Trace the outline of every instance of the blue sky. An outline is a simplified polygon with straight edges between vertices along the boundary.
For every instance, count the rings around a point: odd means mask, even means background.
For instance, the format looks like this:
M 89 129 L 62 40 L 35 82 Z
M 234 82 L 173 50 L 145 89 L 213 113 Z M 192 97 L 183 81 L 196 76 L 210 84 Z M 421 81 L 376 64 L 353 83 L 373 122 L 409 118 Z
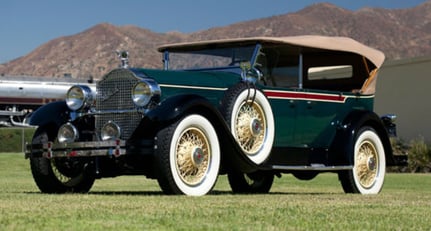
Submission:
M 365 7 L 398 8 L 404 8 L 413 7 L 427 0 L 329 0 L 324 1 L 312 0 L 212 0 L 97 0 L 0 0 L 0 64 L 27 54 L 39 46 L 58 37 L 76 34 L 97 24 L 105 22 L 117 25 L 133 25 L 159 32 L 177 31 L 188 33 L 220 26 L 224 26 L 238 22 L 294 12 L 312 4 L 320 2 L 328 2 L 350 10 L 355 10 Z

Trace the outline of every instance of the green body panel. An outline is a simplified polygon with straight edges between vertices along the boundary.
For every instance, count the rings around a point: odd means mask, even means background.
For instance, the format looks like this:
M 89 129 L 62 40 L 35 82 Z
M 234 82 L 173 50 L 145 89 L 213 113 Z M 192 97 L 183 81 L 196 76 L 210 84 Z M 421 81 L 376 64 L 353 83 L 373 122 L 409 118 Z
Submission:
M 374 95 L 366 96 L 347 92 L 343 93 L 338 92 L 308 89 L 286 88 L 282 88 L 268 87 L 257 83 L 257 87 L 265 93 L 272 107 L 275 124 L 275 137 L 274 146 L 281 147 L 312 148 L 329 148 L 335 136 L 338 127 L 342 125 L 343 121 L 352 110 L 362 110 L 373 111 Z M 240 75 L 232 72 L 218 71 L 167 71 L 142 69 L 145 75 L 156 80 L 161 87 L 162 93 L 162 100 L 180 94 L 195 94 L 203 96 L 209 100 L 216 108 L 218 108 L 226 90 L 241 81 Z M 281 96 L 274 97 L 273 92 L 281 93 Z
M 292 97 L 280 98 L 273 98 L 269 97 L 269 101 L 272 107 L 275 121 L 276 133 L 274 145 L 280 147 L 313 148 L 329 148 L 332 142 L 338 127 L 342 125 L 344 118 L 354 110 L 361 110 L 372 111 L 373 108 L 374 96 L 362 96 L 349 93 L 343 93 L 342 97 L 339 92 L 335 92 L 305 89 L 276 89 L 279 91 L 294 93 Z M 335 98 L 341 97 L 342 98 L 334 100 L 318 99 L 322 95 Z M 302 93 L 306 93 L 310 99 L 302 98 Z
M 171 71 L 155 70 L 141 69 L 148 77 L 155 79 L 160 86 L 162 91 L 161 100 L 165 99 L 169 97 L 181 94 L 194 94 L 201 95 L 208 99 L 213 104 L 217 107 L 225 92 L 228 88 L 240 82 L 241 78 L 240 75 L 231 72 L 217 71 L 207 71 L 209 72 L 201 71 Z

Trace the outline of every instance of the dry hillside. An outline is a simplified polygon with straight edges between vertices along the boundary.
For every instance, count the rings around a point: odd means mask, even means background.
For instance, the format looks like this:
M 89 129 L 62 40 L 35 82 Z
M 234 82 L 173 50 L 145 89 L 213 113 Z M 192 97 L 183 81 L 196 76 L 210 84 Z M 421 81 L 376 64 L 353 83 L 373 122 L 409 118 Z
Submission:
M 157 33 L 134 26 L 116 26 L 108 24 L 100 24 L 74 35 L 57 38 L 39 47 L 27 55 L 0 65 L 0 75 L 24 75 L 54 77 L 61 76 L 69 72 L 73 77 L 84 78 L 91 76 L 98 78 L 110 69 L 116 67 L 119 63 L 114 54 L 114 50 L 129 49 L 132 66 L 156 68 L 161 68 L 161 56 L 156 50 L 157 46 L 168 43 L 209 39 L 258 36 L 285 36 L 311 34 L 351 37 L 366 44 L 384 51 L 389 59 L 393 59 L 422 56 L 431 54 L 431 0 L 413 8 L 392 10 L 377 8 L 364 8 L 357 11 L 351 11 L 326 3 L 316 4 L 303 9 L 298 12 L 238 23 L 223 27 L 214 28 L 189 34 L 176 33 Z

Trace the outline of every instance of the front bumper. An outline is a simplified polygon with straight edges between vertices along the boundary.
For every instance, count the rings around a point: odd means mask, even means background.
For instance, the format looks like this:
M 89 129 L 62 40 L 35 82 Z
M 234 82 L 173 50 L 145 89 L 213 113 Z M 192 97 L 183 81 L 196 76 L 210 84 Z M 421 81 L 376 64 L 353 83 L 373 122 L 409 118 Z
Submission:
M 117 157 L 126 154 L 126 141 L 122 140 L 112 140 L 108 141 L 88 141 L 84 142 L 62 143 L 49 142 L 42 144 L 26 144 L 25 156 L 26 158 L 35 157 L 56 158 L 61 157 L 83 157 L 106 156 L 112 156 Z

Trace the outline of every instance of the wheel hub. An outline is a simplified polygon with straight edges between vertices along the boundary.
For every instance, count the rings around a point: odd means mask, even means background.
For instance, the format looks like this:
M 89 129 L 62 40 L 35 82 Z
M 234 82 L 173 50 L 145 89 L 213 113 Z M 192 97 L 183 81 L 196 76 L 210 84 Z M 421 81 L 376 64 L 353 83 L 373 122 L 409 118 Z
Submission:
M 253 118 L 251 121 L 250 126 L 250 130 L 252 135 L 256 137 L 257 136 L 259 135 L 262 130 L 262 126 L 261 122 L 257 118 Z
M 192 152 L 191 155 L 191 159 L 193 163 L 193 165 L 197 167 L 202 164 L 203 160 L 204 162 L 205 156 L 204 151 L 199 147 L 195 147 Z
M 376 159 L 373 157 L 369 157 L 367 162 L 367 166 L 370 171 L 374 171 L 376 168 Z

